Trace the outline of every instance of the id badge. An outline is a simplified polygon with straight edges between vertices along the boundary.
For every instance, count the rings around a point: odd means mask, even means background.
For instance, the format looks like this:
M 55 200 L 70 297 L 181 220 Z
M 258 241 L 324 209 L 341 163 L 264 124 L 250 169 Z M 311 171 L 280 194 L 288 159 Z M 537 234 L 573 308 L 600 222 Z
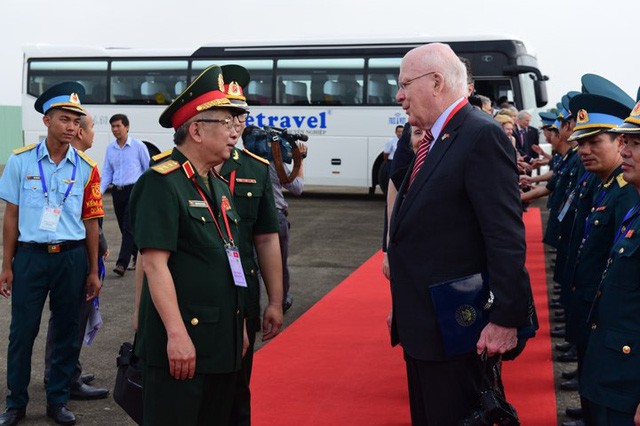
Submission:
M 247 287 L 247 284 L 243 268 L 241 262 L 240 255 L 237 247 L 229 247 L 225 249 L 235 285 L 238 287 Z
M 562 209 L 561 210 L 558 215 L 558 222 L 562 222 L 568 211 L 573 202 L 573 200 L 575 196 L 575 190 L 573 190 L 563 205 Z
M 62 209 L 59 207 L 44 206 L 43 213 L 41 219 L 39 229 L 51 232 L 56 232 L 57 227 L 59 223 L 61 217 L 61 213 Z

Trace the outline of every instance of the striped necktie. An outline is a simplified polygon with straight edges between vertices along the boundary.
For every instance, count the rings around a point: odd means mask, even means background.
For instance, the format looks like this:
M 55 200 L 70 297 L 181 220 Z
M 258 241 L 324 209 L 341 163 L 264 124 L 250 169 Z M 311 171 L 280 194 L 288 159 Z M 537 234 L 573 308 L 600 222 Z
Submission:
M 425 134 L 421 142 L 416 155 L 416 159 L 410 177 L 408 188 L 410 187 L 413 182 L 425 159 L 429 151 L 431 144 L 433 141 L 433 135 L 430 130 L 426 130 Z

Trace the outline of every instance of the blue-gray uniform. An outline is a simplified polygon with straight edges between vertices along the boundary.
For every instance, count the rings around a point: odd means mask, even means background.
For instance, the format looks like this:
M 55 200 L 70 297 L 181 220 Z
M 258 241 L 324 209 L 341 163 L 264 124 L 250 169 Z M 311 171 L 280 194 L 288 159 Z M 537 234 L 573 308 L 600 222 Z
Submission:
M 558 227 L 559 227 L 558 214 L 567 195 L 566 193 L 568 182 L 568 176 L 573 164 L 579 159 L 577 155 L 577 147 L 573 147 L 568 150 L 563 157 L 553 176 L 546 186 L 547 189 L 551 191 L 548 202 L 550 213 L 543 241 L 547 244 L 553 247 L 557 247 Z
M 574 262 L 568 265 L 567 272 L 567 279 L 570 289 L 569 305 L 567 311 L 567 336 L 578 346 L 580 359 L 586 348 L 589 331 L 586 321 L 590 309 L 602 274 L 606 266 L 611 242 L 625 215 L 629 210 L 639 199 L 637 190 L 622 179 L 622 172 L 619 166 L 609 178 L 595 189 L 592 206 L 585 221 L 576 221 L 576 227 L 582 228 L 579 233 L 582 237 L 576 238 L 579 242 Z
M 599 418 L 594 418 L 594 424 L 633 424 L 633 417 L 640 400 L 640 317 L 638 313 L 640 309 L 640 203 L 637 203 L 625 216 L 616 234 L 602 278 L 596 293 L 592 311 L 589 317 L 589 324 L 591 331 L 580 378 L 580 393 L 596 407 L 595 413 L 605 413 L 609 409 L 608 417 L 619 418 L 626 423 L 601 423 Z
M 100 177 L 95 163 L 84 154 L 71 147 L 67 149 L 66 156 L 57 164 L 51 160 L 45 141 L 16 150 L 9 159 L 0 181 L 0 198 L 18 207 L 18 231 L 17 246 L 13 261 L 12 310 L 8 352 L 7 382 L 10 393 L 7 397 L 7 407 L 20 409 L 27 405 L 29 398 L 27 390 L 30 379 L 32 347 L 39 328 L 42 310 L 48 293 L 54 322 L 55 336 L 52 365 L 47 390 L 48 404 L 65 404 L 69 396 L 69 384 L 79 353 L 77 334 L 80 307 L 85 295 L 84 287 L 88 269 L 85 242 L 86 233 L 83 220 L 96 219 L 103 216 L 102 199 L 100 192 Z

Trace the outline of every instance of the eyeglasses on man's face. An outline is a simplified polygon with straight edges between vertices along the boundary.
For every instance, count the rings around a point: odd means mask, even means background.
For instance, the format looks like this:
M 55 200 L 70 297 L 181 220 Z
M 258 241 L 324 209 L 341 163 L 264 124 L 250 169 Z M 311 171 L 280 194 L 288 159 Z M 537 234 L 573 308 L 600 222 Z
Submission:
M 227 130 L 233 130 L 234 128 L 234 120 L 229 118 L 224 118 L 226 119 L 200 119 L 193 121 L 195 122 L 214 123 L 218 123 L 223 124 L 224 128 L 225 126 Z
M 247 113 L 240 114 L 235 116 L 237 119 L 239 123 L 245 123 L 249 115 L 248 111 Z
M 416 80 L 435 73 L 435 71 L 431 72 L 429 72 L 418 76 L 399 83 L 399 88 L 404 91 L 410 84 Z

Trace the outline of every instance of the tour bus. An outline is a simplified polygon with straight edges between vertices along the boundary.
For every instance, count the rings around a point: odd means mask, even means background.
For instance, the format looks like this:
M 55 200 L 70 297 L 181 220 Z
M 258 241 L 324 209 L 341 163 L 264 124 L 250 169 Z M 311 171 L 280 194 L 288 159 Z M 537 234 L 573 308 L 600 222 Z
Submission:
M 240 64 L 250 71 L 251 81 L 244 91 L 252 110 L 246 125 L 283 127 L 308 135 L 309 154 L 305 161 L 305 183 L 311 185 L 368 187 L 371 193 L 376 188 L 384 144 L 394 135 L 395 126 L 405 124 L 406 116 L 395 100 L 401 58 L 410 49 L 429 42 L 446 42 L 458 55 L 468 59 L 472 67 L 476 91 L 494 100 L 506 98 L 519 109 L 533 110 L 546 104 L 546 78 L 538 68 L 536 58 L 527 51 L 523 42 L 505 37 L 476 37 L 467 39 L 414 37 L 410 39 L 397 39 L 291 43 L 268 42 L 209 45 L 194 49 L 175 50 L 34 45 L 26 46 L 24 52 L 22 103 L 24 144 L 41 141 L 46 135 L 40 116 L 33 108 L 34 101 L 42 92 L 57 82 L 72 80 L 80 82 L 86 89 L 84 104 L 95 120 L 95 143 L 89 154 L 102 166 L 107 144 L 113 140 L 108 120 L 115 113 L 125 113 L 130 119 L 130 135 L 144 141 L 152 154 L 171 148 L 173 131 L 159 126 L 158 119 L 161 113 L 202 70 L 211 65 Z

